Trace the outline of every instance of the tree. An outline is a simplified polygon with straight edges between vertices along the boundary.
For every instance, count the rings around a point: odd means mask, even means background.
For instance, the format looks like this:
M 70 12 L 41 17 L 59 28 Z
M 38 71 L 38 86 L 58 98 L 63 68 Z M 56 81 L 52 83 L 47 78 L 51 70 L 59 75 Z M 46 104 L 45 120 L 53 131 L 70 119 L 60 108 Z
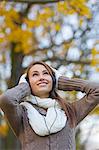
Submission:
M 65 1 L 63 0 L 45 0 L 47 1 L 43 0 L 14 0 L 14 2 L 28 3 L 36 4 L 40 4 L 53 3 L 61 1 Z M 13 2 L 13 0 L 4 0 L 7 2 Z
M 68 49 L 69 48 L 71 44 L 73 44 L 72 38 L 68 41 L 65 42 L 64 39 L 61 44 L 57 44 L 55 43 L 53 38 L 55 37 L 59 34 L 61 27 L 64 22 L 63 17 L 68 14 L 72 14 L 77 12 L 79 15 L 77 16 L 79 19 L 80 15 L 86 15 L 86 17 L 90 18 L 91 14 L 89 10 L 85 5 L 85 1 L 82 0 L 78 1 L 78 4 L 75 0 L 71 0 L 73 1 L 59 3 L 55 5 L 47 6 L 43 6 L 41 5 L 37 6 L 29 4 L 23 4 L 23 5 L 15 3 L 2 3 L 1 6 L 1 16 L 5 18 L 2 22 L 1 27 L 1 34 L 2 32 L 1 40 L 3 47 L 5 50 L 10 48 L 12 64 L 12 76 L 11 74 L 12 85 L 16 83 L 13 82 L 17 81 L 16 77 L 18 78 L 21 74 L 20 70 L 22 70 L 21 66 L 19 66 L 23 63 L 18 61 L 19 65 L 17 63 L 18 70 L 15 66 L 16 62 L 15 58 L 20 57 L 21 62 L 25 55 L 34 55 L 39 51 L 43 50 L 42 54 L 47 53 L 48 50 L 53 48 L 54 46 L 58 47 L 57 46 L 61 45 L 66 49 Z M 40 40 L 39 42 L 36 36 L 36 31 L 38 27 L 39 29 L 42 25 L 43 30 L 41 34 L 41 38 L 45 36 L 49 38 L 50 43 L 49 46 L 39 48 L 38 45 L 40 45 Z M 36 15 L 35 19 L 29 17 L 27 16 L 31 14 L 31 11 L 35 15 Z M 17 69 L 19 73 L 19 75 L 14 73 L 14 67 L 16 71 Z M 60 58 L 56 57 L 53 58 L 55 59 L 51 58 L 56 61 L 56 60 Z M 32 11 L 33 7 L 35 10 L 35 12 Z M 9 7 L 7 11 L 5 7 Z M 55 32 L 53 36 L 51 32 Z M 17 10 L 18 5 L 19 6 L 19 10 Z M 16 11 L 15 9 L 14 7 L 16 7 Z M 65 53 L 65 49 L 64 51 L 63 53 Z

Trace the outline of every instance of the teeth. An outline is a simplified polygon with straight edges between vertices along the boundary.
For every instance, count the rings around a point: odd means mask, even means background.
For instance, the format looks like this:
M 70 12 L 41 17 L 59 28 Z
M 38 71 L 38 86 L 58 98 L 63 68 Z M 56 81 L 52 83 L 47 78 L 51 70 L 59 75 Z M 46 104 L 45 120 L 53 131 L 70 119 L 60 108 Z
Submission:
M 42 84 L 47 84 L 45 83 L 39 83 Z
M 49 83 L 46 82 L 40 82 L 42 83 L 38 83 L 37 85 L 41 85 L 44 84 L 45 85 Z
M 44 82 L 40 83 L 38 84 L 48 84 Z

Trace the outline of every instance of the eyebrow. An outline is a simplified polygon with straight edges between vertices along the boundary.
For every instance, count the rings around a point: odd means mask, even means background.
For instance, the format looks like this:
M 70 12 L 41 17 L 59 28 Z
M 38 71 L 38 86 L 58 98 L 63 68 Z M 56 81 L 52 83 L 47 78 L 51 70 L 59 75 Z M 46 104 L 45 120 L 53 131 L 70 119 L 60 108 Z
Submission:
M 33 73 L 35 72 L 39 72 L 37 71 L 33 71 Z
M 40 71 L 33 71 L 33 73 L 38 73 Z M 48 73 L 48 70 L 44 70 L 41 72 L 46 72 L 47 71 Z

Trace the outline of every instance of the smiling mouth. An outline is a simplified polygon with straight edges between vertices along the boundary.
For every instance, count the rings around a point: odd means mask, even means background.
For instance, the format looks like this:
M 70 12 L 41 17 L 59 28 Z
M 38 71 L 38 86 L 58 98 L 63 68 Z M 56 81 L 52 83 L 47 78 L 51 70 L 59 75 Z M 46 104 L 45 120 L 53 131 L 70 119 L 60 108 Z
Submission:
M 37 84 L 38 85 L 44 85 L 42 86 L 49 84 L 46 82 L 42 82 Z

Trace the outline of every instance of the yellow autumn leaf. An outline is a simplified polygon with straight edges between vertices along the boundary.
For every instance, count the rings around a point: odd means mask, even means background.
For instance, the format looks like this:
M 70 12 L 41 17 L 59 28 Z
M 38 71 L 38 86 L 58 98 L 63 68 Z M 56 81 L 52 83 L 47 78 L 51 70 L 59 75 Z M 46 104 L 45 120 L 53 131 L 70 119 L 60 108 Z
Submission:
M 67 6 L 68 8 L 67 2 L 59 2 L 57 5 L 57 10 L 62 13 L 66 10 Z
M 99 72 L 99 67 L 96 67 L 96 71 Z
M 94 59 L 92 59 L 91 64 L 91 66 L 94 66 L 92 67 L 96 66 L 96 60 Z
M 70 15 L 75 13 L 75 10 L 73 9 L 69 9 L 65 12 L 69 14 L 70 14 Z
M 32 49 L 32 46 L 27 43 L 22 43 L 22 49 L 24 54 L 28 54 Z
M 96 56 L 97 52 L 96 48 L 93 48 L 91 52 L 92 53 L 92 57 Z
M 21 50 L 21 44 L 16 44 L 16 45 L 14 49 L 15 52 L 20 52 Z
M 75 0 L 71 0 L 70 3 L 71 8 L 74 8 L 77 13 L 78 11 L 78 14 L 82 16 L 86 16 L 87 18 L 91 18 L 92 16 L 90 9 L 86 6 L 86 4 L 84 0 L 77 0 L 79 1 Z
M 26 24 L 28 28 L 32 28 L 37 27 L 37 24 L 38 20 L 34 20 L 24 19 L 24 21 Z
M 2 114 L 2 110 L 0 110 L 0 135 L 4 137 L 8 134 L 8 130 L 9 128 L 4 115 Z
M 14 20 L 18 20 L 18 22 L 20 18 L 18 12 L 17 12 L 13 9 L 9 9 L 11 10 L 7 11 L 7 15 L 10 19 Z
M 84 22 L 84 19 L 82 18 L 80 18 L 79 21 L 80 26 L 82 26 L 83 22 Z
M 15 26 L 16 28 L 15 24 L 11 21 L 12 20 L 8 18 L 10 17 L 6 17 L 6 21 L 5 19 L 6 26 L 12 30 L 15 30 Z
M 90 113 L 93 114 L 99 115 L 99 106 L 98 106 Z
M 99 64 L 99 58 L 94 59 L 96 60 L 96 64 Z
M 51 8 L 47 7 L 45 7 L 44 10 L 44 14 L 47 14 L 48 17 L 50 17 L 54 16 L 54 12 Z
M 55 30 L 58 31 L 59 31 L 61 27 L 59 23 L 58 22 L 55 26 Z
M 91 12 L 87 7 L 84 6 L 80 8 L 80 14 L 87 17 L 89 20 L 92 16 L 92 13 Z
M 0 43 L 3 43 L 4 42 L 4 38 L 0 38 Z
M 4 124 L 0 125 L 0 135 L 4 137 L 8 134 L 8 130 L 9 128 L 7 124 L 8 123 L 2 123 Z

